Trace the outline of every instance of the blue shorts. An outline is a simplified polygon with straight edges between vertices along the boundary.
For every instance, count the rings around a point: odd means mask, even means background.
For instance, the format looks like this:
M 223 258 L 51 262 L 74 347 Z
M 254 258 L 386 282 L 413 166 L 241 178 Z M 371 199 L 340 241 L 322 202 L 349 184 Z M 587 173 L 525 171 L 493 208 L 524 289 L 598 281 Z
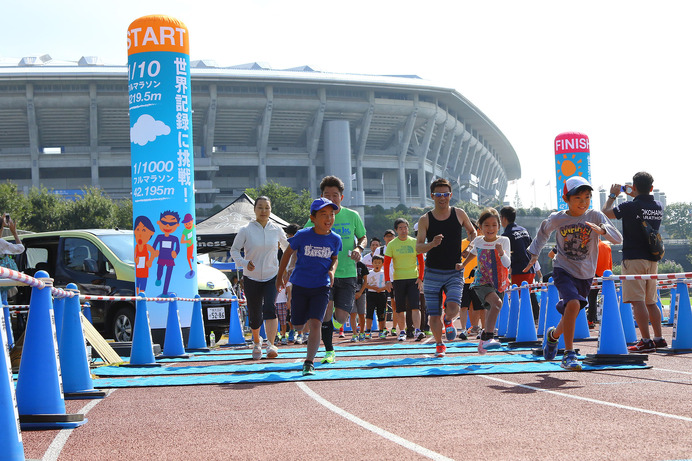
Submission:
M 291 312 L 291 324 L 298 326 L 305 325 L 309 319 L 316 319 L 322 322 L 327 308 L 331 288 L 327 286 L 314 288 L 306 288 L 296 285 L 292 285 Z
M 428 315 L 434 316 L 438 316 L 442 315 L 442 293 L 446 293 L 446 301 L 460 304 L 462 295 L 463 277 L 463 272 L 456 270 L 443 270 L 433 269 L 426 267 L 424 275 L 424 296 Z
M 569 301 L 576 300 L 580 301 L 580 308 L 584 308 L 588 303 L 588 296 L 591 289 L 592 279 L 580 279 L 576 278 L 560 267 L 554 267 L 552 276 L 554 284 L 558 291 L 560 299 L 555 307 L 561 315 L 564 315 L 565 306 Z

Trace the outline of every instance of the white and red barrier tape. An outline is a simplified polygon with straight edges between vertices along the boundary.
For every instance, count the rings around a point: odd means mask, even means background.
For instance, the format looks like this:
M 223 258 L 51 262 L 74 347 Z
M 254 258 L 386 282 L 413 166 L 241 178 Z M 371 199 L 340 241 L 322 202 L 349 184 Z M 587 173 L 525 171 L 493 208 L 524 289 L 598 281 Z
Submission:
M 80 295 L 78 291 L 66 290 L 55 287 L 50 287 L 54 297 L 60 298 L 73 297 L 78 294 L 81 299 L 88 301 L 135 301 L 142 300 L 154 302 L 168 302 L 172 300 L 192 302 L 198 301 L 221 302 L 231 302 L 236 300 L 241 304 L 245 304 L 245 299 L 231 298 L 205 297 L 196 298 L 174 297 L 150 297 L 128 296 L 108 296 Z M 11 279 L 37 288 L 42 289 L 46 287 L 46 283 L 41 280 L 7 268 L 0 267 L 0 277 Z

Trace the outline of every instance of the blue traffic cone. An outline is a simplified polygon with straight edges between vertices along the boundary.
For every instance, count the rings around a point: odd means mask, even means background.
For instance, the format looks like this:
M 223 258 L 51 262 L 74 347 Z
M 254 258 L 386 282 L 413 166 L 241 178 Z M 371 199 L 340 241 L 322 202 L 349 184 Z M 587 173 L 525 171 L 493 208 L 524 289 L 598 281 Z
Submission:
M 625 336 L 626 344 L 633 344 L 637 342 L 637 336 L 633 314 L 631 304 L 627 303 L 621 301 L 619 307 L 622 325 Z
M 629 354 L 626 343 L 614 281 L 606 279 L 612 275 L 612 271 L 605 271 L 603 275 L 604 278 L 602 286 L 603 300 L 601 327 L 599 334 L 598 345 L 596 354 L 587 354 L 584 362 L 590 364 L 619 363 L 642 363 L 649 357 L 644 354 Z
M 82 309 L 82 312 L 84 316 L 89 322 L 93 324 L 93 321 L 91 311 L 91 306 L 89 302 L 85 302 Z
M 60 344 L 63 322 L 65 306 L 65 298 L 57 298 L 53 298 L 54 324 L 55 322 L 57 344 Z
M 521 288 L 520 304 L 518 314 L 516 341 L 509 343 L 510 347 L 527 347 L 536 346 L 540 344 L 537 338 L 536 330 L 535 326 L 528 282 L 524 281 Z
M 14 339 L 13 334 L 10 314 L 9 309 L 9 305 L 4 304 L 2 308 L 4 315 L 4 319 L 5 319 L 3 323 L 6 334 L 6 342 L 8 350 L 11 350 L 14 346 Z M 0 328 L 4 328 L 1 324 Z
M 66 414 L 55 329 L 53 320 L 51 288 L 53 282 L 45 271 L 38 271 L 35 276 L 47 285 L 43 288 L 32 287 L 30 305 L 16 389 L 21 428 L 43 429 L 72 428 L 85 424 L 86 420 L 82 414 Z
M 547 304 L 548 296 L 547 289 L 542 289 L 541 291 L 540 304 L 538 324 L 537 335 L 542 337 L 545 333 L 545 324 L 547 308 Z
M 77 284 L 71 283 L 65 288 L 69 291 L 74 292 L 75 296 L 64 300 L 64 309 L 62 331 L 62 335 L 59 341 L 59 355 L 63 381 L 63 390 L 65 399 L 92 399 L 105 397 L 105 392 L 94 389 L 90 371 L 86 347 L 86 343 L 83 332 L 81 317 L 81 309 Z
M 671 297 L 669 309 L 669 315 L 667 325 L 674 325 L 674 318 L 676 313 L 677 299 L 677 292 L 676 288 L 672 288 L 670 291 Z
M 580 309 L 577 317 L 575 321 L 575 325 L 574 340 L 581 340 L 590 339 L 590 335 L 587 316 L 586 313 L 586 309 Z
M 508 323 L 507 332 L 505 337 L 510 340 L 515 340 L 517 336 L 518 319 L 519 315 L 520 301 L 519 292 L 516 285 L 512 285 L 513 290 L 510 293 L 510 298 L 508 318 Z
M 657 289 L 656 304 L 659 310 L 661 317 L 662 321 L 664 320 L 663 315 L 663 309 L 661 301 L 660 293 L 660 289 Z
M 195 296 L 195 300 L 193 304 L 191 323 L 188 339 L 187 351 L 191 352 L 194 351 L 209 351 L 206 341 L 206 336 L 203 321 L 202 308 L 199 294 Z
M 238 311 L 239 307 L 237 298 L 233 298 L 230 310 L 229 331 L 227 344 L 224 346 L 230 346 L 245 345 L 246 343 L 243 332 Z
M 153 343 L 150 326 L 149 315 L 147 305 L 146 296 L 144 292 L 140 290 L 136 304 L 136 309 L 129 366 L 161 366 L 156 363 L 153 347 Z
M 692 309 L 690 304 L 690 300 L 687 287 L 684 281 L 679 281 L 676 286 L 677 302 L 677 307 L 675 315 L 672 342 L 669 351 L 673 353 L 692 352 Z
M 267 335 L 265 329 L 264 321 L 263 321 L 260 327 L 260 333 L 259 331 L 260 338 L 266 341 L 267 339 Z
M 548 297 L 546 309 L 545 331 L 542 342 L 542 346 L 544 347 L 547 340 L 547 330 L 551 327 L 557 326 L 562 317 L 556 307 L 559 300 L 559 294 L 553 282 L 552 278 L 549 279 L 548 293 Z M 565 346 L 563 334 L 558 340 L 558 349 L 564 349 Z
M 379 327 L 377 319 L 377 313 L 375 309 L 373 309 L 373 317 L 371 327 L 371 332 L 379 331 Z
M 159 358 L 188 358 L 191 356 L 185 353 L 177 303 L 176 295 L 171 293 L 168 307 L 167 322 L 164 341 L 164 346 L 162 354 Z
M 507 337 L 509 314 L 510 294 L 509 290 L 504 292 L 503 301 L 502 307 L 500 312 L 496 323 L 498 330 L 498 337 Z
M 0 328 L 0 446 L 0 459 L 5 459 L 11 461 L 25 461 L 22 437 L 19 424 L 19 417 L 17 407 L 17 403 L 12 375 L 10 358 L 8 353 L 7 338 L 4 328 Z M 5 323 L 5 316 L 4 309 L 0 309 L 0 315 L 1 325 Z

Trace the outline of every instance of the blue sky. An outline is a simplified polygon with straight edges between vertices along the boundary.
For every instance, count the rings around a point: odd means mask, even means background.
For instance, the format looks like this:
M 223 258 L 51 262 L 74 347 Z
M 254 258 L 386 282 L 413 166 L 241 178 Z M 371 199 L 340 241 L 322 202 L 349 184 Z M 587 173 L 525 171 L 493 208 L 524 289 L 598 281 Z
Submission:
M 553 138 L 561 132 L 576 131 L 587 134 L 591 142 L 592 183 L 596 187 L 629 181 L 636 171 L 647 170 L 655 177 L 655 186 L 668 194 L 668 202 L 691 202 L 687 164 L 691 149 L 686 141 L 692 120 L 692 62 L 689 49 L 692 38 L 686 1 L 596 1 L 566 2 L 544 1 L 439 1 L 435 2 L 393 1 L 257 1 L 243 2 L 158 0 L 106 2 L 70 0 L 59 2 L 41 0 L 6 4 L 0 22 L 0 59 L 49 54 L 55 59 L 76 61 L 83 55 L 99 55 L 108 64 L 126 64 L 126 26 L 139 17 L 150 14 L 167 14 L 184 22 L 190 31 L 191 59 L 214 59 L 220 66 L 261 61 L 279 69 L 306 64 L 323 71 L 372 74 L 415 74 L 430 81 L 455 88 L 491 118 L 513 144 L 522 164 L 522 179 L 507 189 L 510 202 L 518 190 L 524 206 L 555 206 Z

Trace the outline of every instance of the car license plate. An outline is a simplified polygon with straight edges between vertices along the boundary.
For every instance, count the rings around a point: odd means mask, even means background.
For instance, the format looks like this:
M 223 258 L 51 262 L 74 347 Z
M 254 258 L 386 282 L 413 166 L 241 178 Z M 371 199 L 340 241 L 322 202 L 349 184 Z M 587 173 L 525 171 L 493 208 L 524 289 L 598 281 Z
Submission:
M 216 307 L 212 308 L 208 308 L 207 311 L 207 316 L 208 320 L 225 320 L 225 309 L 222 307 Z

